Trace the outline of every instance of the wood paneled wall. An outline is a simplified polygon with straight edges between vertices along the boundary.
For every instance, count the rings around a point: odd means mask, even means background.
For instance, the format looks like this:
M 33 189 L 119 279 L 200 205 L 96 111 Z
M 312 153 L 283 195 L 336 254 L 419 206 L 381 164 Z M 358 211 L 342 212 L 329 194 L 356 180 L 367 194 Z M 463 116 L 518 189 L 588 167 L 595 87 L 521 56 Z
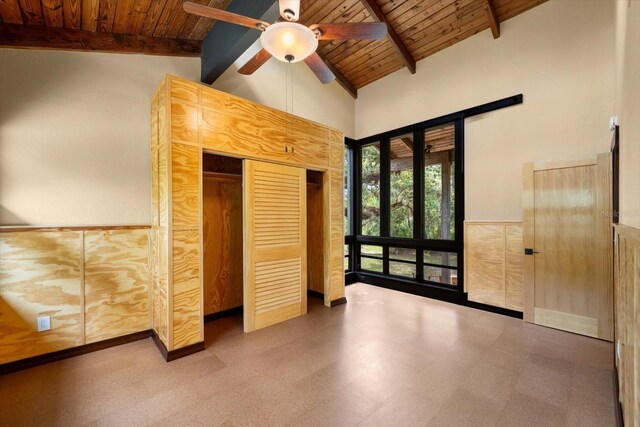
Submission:
M 464 255 L 465 287 L 469 300 L 498 307 L 506 308 L 519 311 L 523 311 L 523 304 L 522 283 L 523 247 L 522 224 L 518 222 L 484 222 L 466 221 L 464 225 Z
M 90 228 L 45 228 L 0 230 L 0 352 L 0 364 L 149 329 L 149 254 L 148 227 L 117 227 L 113 229 Z M 37 318 L 41 316 L 51 316 L 51 331 L 37 332 Z
M 242 217 L 242 175 L 236 175 L 217 173 L 208 173 L 203 175 L 203 244 L 204 314 L 210 314 L 242 306 L 243 302 L 243 249 L 242 240 L 243 236 Z
M 640 280 L 640 229 L 630 227 L 622 225 L 615 225 L 614 265 L 615 323 L 616 360 L 618 372 L 619 395 L 624 419 L 624 424 L 628 426 L 637 426 L 640 422 L 640 348 Z
M 202 152 L 290 165 L 323 172 L 323 197 L 324 235 L 324 262 L 324 285 L 325 305 L 330 306 L 332 301 L 344 297 L 343 244 L 343 169 L 343 136 L 340 132 L 319 124 L 218 91 L 206 86 L 167 75 L 160 85 L 151 102 L 152 116 L 151 148 L 152 154 L 152 264 L 153 327 L 169 351 L 203 341 L 203 297 L 202 178 Z
M 321 184 L 311 183 L 307 183 L 307 283 L 308 289 L 320 293 L 324 293 L 324 256 L 323 245 L 324 241 L 323 236 L 323 204 Z

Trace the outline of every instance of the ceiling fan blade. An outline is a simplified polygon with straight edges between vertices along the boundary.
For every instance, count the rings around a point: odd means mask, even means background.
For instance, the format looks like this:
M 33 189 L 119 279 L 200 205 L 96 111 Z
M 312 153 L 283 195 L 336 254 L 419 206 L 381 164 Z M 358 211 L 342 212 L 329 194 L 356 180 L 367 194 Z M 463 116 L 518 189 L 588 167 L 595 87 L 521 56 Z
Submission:
M 272 57 L 272 55 L 264 49 L 261 49 L 259 52 L 243 65 L 238 71 L 240 74 L 248 75 L 252 74 Z
M 307 65 L 313 72 L 323 84 L 331 83 L 336 77 L 330 69 L 317 52 L 315 52 L 308 57 L 304 61 Z
M 213 19 L 227 22 L 263 31 L 266 28 L 271 24 L 263 21 L 211 7 L 187 1 L 183 3 L 183 8 L 186 12 L 197 15 Z
M 287 21 L 294 22 L 298 21 L 300 16 L 299 17 L 300 11 L 300 0 L 279 0 L 279 10 L 281 17 Z
M 309 28 L 318 34 L 318 39 L 323 40 L 363 39 L 384 39 L 387 34 L 387 25 L 382 22 L 371 22 L 367 23 L 330 23 L 312 24 Z

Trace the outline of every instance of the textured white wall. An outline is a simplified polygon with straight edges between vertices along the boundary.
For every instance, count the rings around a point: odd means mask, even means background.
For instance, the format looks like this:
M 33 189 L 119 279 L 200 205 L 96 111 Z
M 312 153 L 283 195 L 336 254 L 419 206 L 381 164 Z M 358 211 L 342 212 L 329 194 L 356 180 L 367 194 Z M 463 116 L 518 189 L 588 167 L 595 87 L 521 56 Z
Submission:
M 166 72 L 193 80 L 199 80 L 200 62 L 199 58 L 183 58 L 75 52 L 36 51 L 0 49 L 0 225 L 117 225 L 150 223 L 150 98 Z
M 582 1 L 556 0 L 550 1 L 503 23 L 500 39 L 494 40 L 489 29 L 419 62 L 415 76 L 404 69 L 361 89 L 356 105 L 356 136 L 360 138 L 520 93 L 524 93 L 524 104 L 467 119 L 465 131 L 465 196 L 466 218 L 470 220 L 520 220 L 522 216 L 521 191 L 522 164 L 530 161 L 579 157 L 609 150 L 613 135 L 608 130 L 608 118 L 614 114 L 614 3 L 609 1 Z

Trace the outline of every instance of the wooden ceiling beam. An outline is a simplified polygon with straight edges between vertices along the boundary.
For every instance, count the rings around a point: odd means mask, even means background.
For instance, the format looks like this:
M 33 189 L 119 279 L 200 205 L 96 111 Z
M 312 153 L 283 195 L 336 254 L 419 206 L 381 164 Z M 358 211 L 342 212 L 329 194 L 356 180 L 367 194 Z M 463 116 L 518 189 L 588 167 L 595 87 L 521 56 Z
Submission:
M 500 22 L 494 5 L 493 0 L 484 0 L 484 8 L 486 12 L 489 23 L 494 39 L 500 38 Z
M 346 77 L 343 73 L 330 63 L 331 62 L 318 51 L 316 52 L 329 68 L 334 75 L 336 76 L 336 80 L 338 84 L 344 88 L 354 99 L 357 99 L 357 89 Z
M 413 143 L 412 138 L 408 137 L 402 137 L 401 140 L 407 148 L 411 151 L 413 151 Z
M 375 21 L 386 23 L 388 30 L 388 35 L 387 37 L 395 49 L 401 57 L 405 65 L 413 75 L 416 71 L 416 62 L 408 49 L 386 17 L 375 0 L 362 0 L 363 4 Z
M 0 27 L 0 47 L 31 49 L 39 49 L 89 51 L 116 53 L 130 53 L 169 56 L 200 57 L 202 42 L 195 40 L 185 40 L 133 35 L 96 32 L 59 28 L 49 28 L 29 25 L 3 24 Z

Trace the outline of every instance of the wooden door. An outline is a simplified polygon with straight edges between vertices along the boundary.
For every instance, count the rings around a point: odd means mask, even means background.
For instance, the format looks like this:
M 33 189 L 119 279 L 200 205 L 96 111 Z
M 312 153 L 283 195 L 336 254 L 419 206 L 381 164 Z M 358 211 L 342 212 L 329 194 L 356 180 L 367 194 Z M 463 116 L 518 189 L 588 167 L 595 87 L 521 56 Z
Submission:
M 305 169 L 250 160 L 243 160 L 244 262 L 244 331 L 249 332 L 305 314 L 307 304 L 306 261 L 306 173 Z
M 524 166 L 524 242 L 525 252 L 524 275 L 524 319 L 529 322 L 611 341 L 613 337 L 612 231 L 611 226 L 611 158 L 609 153 L 578 161 L 529 163 Z

